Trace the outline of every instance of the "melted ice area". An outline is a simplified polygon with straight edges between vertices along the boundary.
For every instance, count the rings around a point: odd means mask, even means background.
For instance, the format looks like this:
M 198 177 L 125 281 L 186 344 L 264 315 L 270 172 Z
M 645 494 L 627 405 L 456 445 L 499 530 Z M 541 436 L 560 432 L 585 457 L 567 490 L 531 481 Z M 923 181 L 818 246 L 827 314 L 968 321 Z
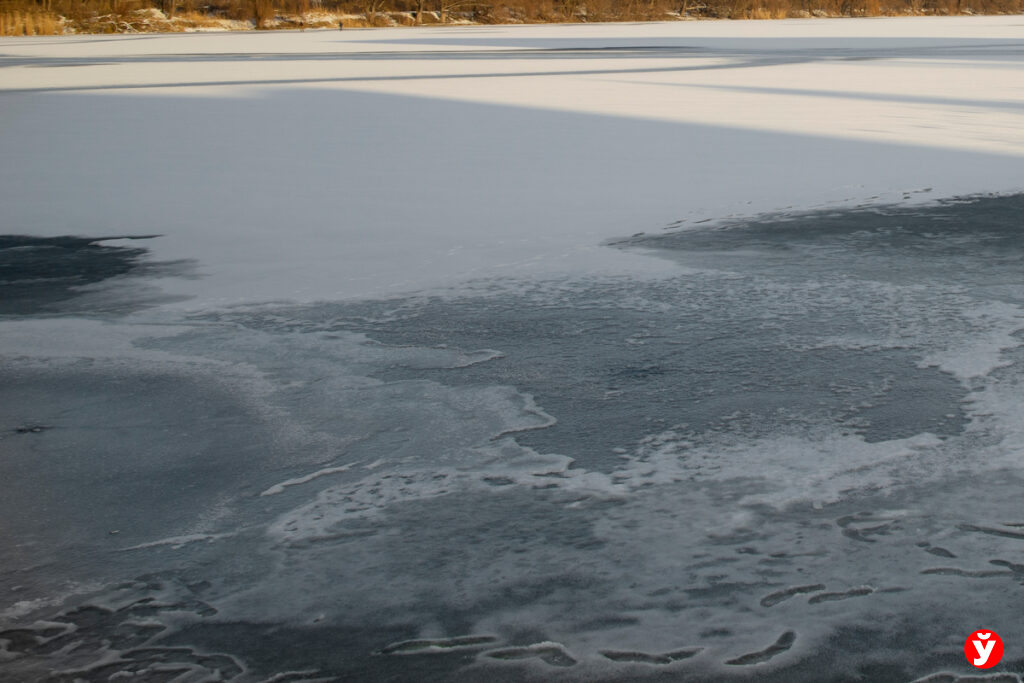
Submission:
M 179 317 L 156 311 L 136 313 L 116 324 L 50 318 L 5 321 L 11 339 L 48 338 L 5 365 L 4 397 L 20 424 L 43 424 L 45 431 L 7 434 L 8 468 L 25 482 L 5 500 L 6 510 L 31 509 L 9 532 L 18 550 L 3 580 L 21 598 L 4 611 L 23 626 L 6 631 L 9 664 L 29 673 L 55 665 L 76 672 L 145 671 L 172 659 L 184 671 L 256 678 L 287 673 L 297 680 L 360 676 L 622 680 L 664 671 L 723 679 L 753 671 L 766 680 L 823 680 L 863 672 L 885 681 L 963 670 L 956 638 L 968 624 L 987 623 L 1006 640 L 1024 635 L 1006 595 L 1024 578 L 1024 512 L 1016 503 L 1024 438 L 1019 396 L 1023 287 L 1015 281 L 1024 246 L 1017 232 L 1020 195 L 911 207 L 797 214 L 707 230 L 634 238 L 619 247 L 656 254 L 681 268 L 676 277 L 487 281 L 446 294 L 361 302 L 246 306 Z M 82 358 L 76 333 L 107 341 Z M 76 581 L 70 603 L 52 602 L 71 577 Z M 269 628 L 283 644 L 274 656 L 263 651 Z M 45 510 L 33 502 L 59 491 L 62 505 Z M 67 653 L 71 632 L 96 643 Z M 32 584 L 15 583 L 30 568 Z

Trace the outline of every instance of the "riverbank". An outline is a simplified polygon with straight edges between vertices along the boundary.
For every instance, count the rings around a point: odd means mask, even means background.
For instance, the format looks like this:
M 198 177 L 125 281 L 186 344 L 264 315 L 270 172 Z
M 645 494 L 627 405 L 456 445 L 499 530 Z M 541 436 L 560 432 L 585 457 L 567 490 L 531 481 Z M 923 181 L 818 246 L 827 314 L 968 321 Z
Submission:
M 265 30 L 290 30 L 419 26 L 672 21 L 723 19 L 760 19 L 1002 15 L 1022 13 L 1024 5 L 1021 0 L 661 0 L 621 2 L 614 0 L 537 0 L 469 2 L 462 0 L 441 0 L 428 10 L 423 0 L 376 0 L 347 4 L 318 3 L 315 7 L 305 0 L 219 0 L 198 10 L 192 1 L 161 0 L 87 0 L 62 10 L 48 8 L 63 0 L 48 0 L 44 7 L 9 1 L 0 3 L 0 36 L 132 33 L 160 33 Z

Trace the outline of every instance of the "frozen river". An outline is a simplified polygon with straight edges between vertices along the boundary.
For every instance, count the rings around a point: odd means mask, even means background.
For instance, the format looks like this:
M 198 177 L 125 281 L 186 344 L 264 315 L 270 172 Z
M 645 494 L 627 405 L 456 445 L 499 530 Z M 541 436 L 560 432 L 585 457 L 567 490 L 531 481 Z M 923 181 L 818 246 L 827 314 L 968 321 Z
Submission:
M 0 551 L 0 679 L 109 681 L 502 681 L 952 681 L 980 673 L 964 659 L 964 640 L 977 629 L 996 630 L 1006 646 L 996 681 L 1024 674 L 1024 628 L 1018 606 L 1024 575 L 1023 275 L 1024 44 L 1019 17 L 512 27 L 227 35 L 76 37 L 0 41 Z

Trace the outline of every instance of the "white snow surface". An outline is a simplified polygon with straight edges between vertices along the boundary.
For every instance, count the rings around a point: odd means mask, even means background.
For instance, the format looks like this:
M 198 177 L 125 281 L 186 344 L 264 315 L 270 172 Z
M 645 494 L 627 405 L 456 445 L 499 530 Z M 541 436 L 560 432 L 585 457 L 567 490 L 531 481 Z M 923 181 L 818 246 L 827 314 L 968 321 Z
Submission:
M 4 233 L 47 235 L 162 234 L 146 244 L 158 259 L 195 259 L 198 278 L 167 278 L 160 283 L 167 293 L 187 297 L 166 306 L 194 308 L 271 300 L 305 301 L 387 295 L 458 284 L 479 277 L 622 274 L 658 276 L 674 267 L 652 257 L 601 247 L 607 238 L 771 211 L 889 201 L 925 201 L 948 195 L 1019 190 L 1024 173 L 1024 38 L 1020 16 L 472 27 L 177 35 L 0 38 L 0 201 Z

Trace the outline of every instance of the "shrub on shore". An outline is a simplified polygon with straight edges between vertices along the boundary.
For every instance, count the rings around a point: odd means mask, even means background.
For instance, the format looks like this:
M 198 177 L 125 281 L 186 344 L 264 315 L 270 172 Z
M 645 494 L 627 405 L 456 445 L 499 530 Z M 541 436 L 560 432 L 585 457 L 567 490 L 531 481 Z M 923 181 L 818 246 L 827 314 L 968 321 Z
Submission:
M 718 19 L 775 19 L 791 17 L 845 17 L 911 15 L 1015 14 L 1024 12 L 1024 0 L 0 0 L 0 36 L 47 35 L 65 33 L 94 33 L 336 27 L 343 22 L 345 27 L 412 25 L 447 23 L 520 23 Z

